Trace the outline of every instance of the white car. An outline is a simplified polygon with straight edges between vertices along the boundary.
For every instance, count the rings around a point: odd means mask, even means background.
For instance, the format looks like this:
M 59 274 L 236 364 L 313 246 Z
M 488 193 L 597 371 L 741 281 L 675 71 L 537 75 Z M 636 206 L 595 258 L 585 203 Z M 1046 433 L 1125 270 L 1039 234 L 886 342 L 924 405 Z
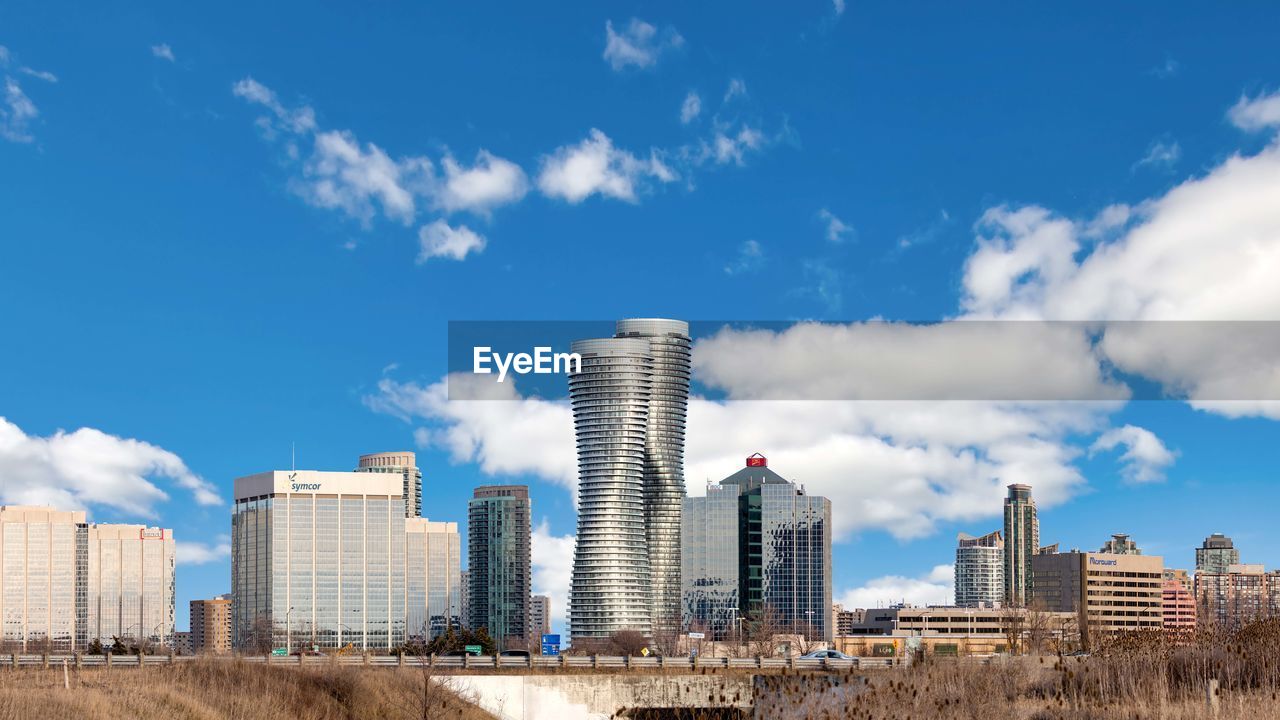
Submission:
M 801 656 L 802 659 L 826 659 L 849 660 L 855 660 L 853 657 L 838 651 L 830 649 L 822 649 L 809 652 Z

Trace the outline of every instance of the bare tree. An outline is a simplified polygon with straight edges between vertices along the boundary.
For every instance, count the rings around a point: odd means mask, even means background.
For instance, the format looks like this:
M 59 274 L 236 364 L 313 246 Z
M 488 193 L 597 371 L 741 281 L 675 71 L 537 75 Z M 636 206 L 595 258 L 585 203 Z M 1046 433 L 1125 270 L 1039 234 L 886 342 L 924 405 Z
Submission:
M 642 650 L 648 647 L 649 643 L 643 633 L 635 630 L 621 630 L 613 633 L 610 637 L 609 651 L 622 656 L 633 656 L 640 655 Z
M 260 655 L 267 655 L 273 650 L 274 644 L 272 623 L 268 615 L 262 614 L 255 618 L 251 625 L 248 633 L 241 645 L 241 650 L 249 654 Z
M 412 666 L 398 671 L 408 678 L 407 684 L 397 685 L 398 693 L 392 699 L 392 703 L 408 716 L 422 720 L 435 720 L 448 717 L 453 718 L 459 717 L 459 706 L 464 702 L 475 702 L 475 698 L 465 694 L 457 677 L 437 674 L 433 663 L 429 661 L 427 645 L 420 638 L 402 647 L 402 654 L 413 658 L 407 663 Z
M 1016 655 L 1021 653 L 1023 636 L 1025 631 L 1026 615 L 1022 607 L 1010 606 L 1004 608 L 1001 613 L 1001 624 L 1005 634 L 1009 654 Z
M 766 604 L 759 614 L 747 622 L 747 647 L 750 654 L 755 656 L 768 657 L 775 655 L 779 647 L 779 643 L 776 637 L 784 628 L 780 615 L 774 607 Z

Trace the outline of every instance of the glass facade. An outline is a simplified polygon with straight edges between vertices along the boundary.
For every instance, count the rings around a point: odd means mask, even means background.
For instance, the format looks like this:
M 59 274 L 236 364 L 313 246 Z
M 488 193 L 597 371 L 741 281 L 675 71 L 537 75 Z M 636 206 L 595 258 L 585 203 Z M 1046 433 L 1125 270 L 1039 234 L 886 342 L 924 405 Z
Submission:
M 485 628 L 502 650 L 527 644 L 529 629 L 529 607 L 531 592 L 531 507 L 526 486 L 483 486 L 475 489 L 473 498 L 469 503 L 469 596 L 470 628 Z
M 1008 485 L 1008 495 L 1004 504 L 1004 601 L 1013 607 L 1024 607 L 1031 594 L 1031 559 L 1039 551 L 1039 530 L 1036 506 L 1031 494 L 1031 487 L 1023 484 Z
M 747 467 L 709 489 L 705 498 L 689 498 L 684 501 L 682 583 L 685 628 L 705 627 L 720 639 L 733 634 L 738 617 L 747 623 L 769 623 L 778 629 L 803 634 L 810 638 L 830 640 L 832 632 L 831 504 L 826 498 L 809 495 L 765 466 L 763 457 L 753 456 Z
M 373 485 L 355 473 L 279 472 L 238 479 L 232 525 L 233 644 L 239 648 L 302 647 L 374 649 L 395 647 L 405 641 L 405 517 L 399 482 L 391 481 Z
M 684 498 L 682 517 L 682 589 L 684 630 L 706 632 L 711 639 L 722 640 L 733 635 L 741 606 L 739 595 L 740 588 L 739 489 L 738 485 L 709 485 L 705 496 Z
M 390 473 L 398 475 L 402 478 L 402 493 L 404 498 L 406 519 L 421 517 L 422 503 L 422 472 L 416 465 L 416 454 L 412 452 L 400 451 L 369 454 L 360 456 L 356 472 L 383 473 Z
M 406 520 L 406 588 L 407 634 L 411 641 L 426 642 L 444 632 L 448 628 L 461 626 L 462 598 L 460 562 L 460 537 L 456 522 L 434 522 L 424 519 L 415 518 Z
M 129 642 L 140 642 L 172 646 L 176 608 L 175 585 L 175 547 L 172 531 L 135 525 L 90 525 L 87 529 L 87 642 L 98 640 L 108 646 L 116 636 Z
M 1004 599 L 1004 540 L 999 530 L 980 537 L 973 537 L 961 532 L 957 539 L 955 574 L 955 604 L 964 608 L 997 607 Z

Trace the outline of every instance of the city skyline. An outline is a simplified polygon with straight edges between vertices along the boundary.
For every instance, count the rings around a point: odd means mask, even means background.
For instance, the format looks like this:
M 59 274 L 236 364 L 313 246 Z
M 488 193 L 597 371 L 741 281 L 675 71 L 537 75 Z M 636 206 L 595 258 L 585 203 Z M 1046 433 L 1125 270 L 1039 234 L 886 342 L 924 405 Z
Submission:
M 919 15 L 889 3 L 661 7 L 392 7 L 369 19 L 347 7 L 225 5 L 218 12 L 142 1 L 126 14 L 18 0 L 0 9 L 0 77 L 12 89 L 0 102 L 0 304 L 10 348 L 0 366 L 0 503 L 86 511 L 89 521 L 175 528 L 177 628 L 188 627 L 189 601 L 229 593 L 233 480 L 268 467 L 350 471 L 361 454 L 411 451 L 422 474 L 421 516 L 462 525 L 475 486 L 519 483 L 531 488 L 532 593 L 550 597 L 554 628 L 564 630 L 578 513 L 572 409 L 518 377 L 496 389 L 506 401 L 448 402 L 448 323 L 463 319 L 596 320 L 607 338 L 617 317 L 736 318 L 734 331 L 693 336 L 683 485 L 692 497 L 758 451 L 832 506 L 833 600 L 854 608 L 880 600 L 950 601 L 956 534 L 996 530 L 1006 485 L 1033 485 L 1045 542 L 1091 550 L 1121 532 L 1172 568 L 1195 568 L 1195 550 L 1211 532 L 1232 537 L 1244 563 L 1280 565 L 1280 542 L 1267 511 L 1270 485 L 1277 405 L 1247 361 L 1273 344 L 1269 322 L 1280 316 L 1278 59 L 1268 29 L 1250 10 L 1079 6 L 1069 12 L 983 2 Z M 1176 334 L 1157 338 L 1141 323 L 1094 335 L 1055 325 L 1040 345 L 958 334 L 976 320 L 1099 321 L 1152 322 Z M 958 391 L 1035 384 L 1098 402 L 942 401 Z M 1177 321 L 1251 321 L 1258 342 L 1179 343 Z M 905 387 L 928 396 L 898 402 Z

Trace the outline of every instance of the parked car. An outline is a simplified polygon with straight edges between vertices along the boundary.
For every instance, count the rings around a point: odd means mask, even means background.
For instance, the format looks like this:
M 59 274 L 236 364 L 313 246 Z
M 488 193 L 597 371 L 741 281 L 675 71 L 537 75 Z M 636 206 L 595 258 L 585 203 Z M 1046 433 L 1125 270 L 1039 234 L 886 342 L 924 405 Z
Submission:
M 826 659 L 849 660 L 856 659 L 851 656 L 832 649 L 822 649 L 809 652 L 801 656 L 802 659 Z

